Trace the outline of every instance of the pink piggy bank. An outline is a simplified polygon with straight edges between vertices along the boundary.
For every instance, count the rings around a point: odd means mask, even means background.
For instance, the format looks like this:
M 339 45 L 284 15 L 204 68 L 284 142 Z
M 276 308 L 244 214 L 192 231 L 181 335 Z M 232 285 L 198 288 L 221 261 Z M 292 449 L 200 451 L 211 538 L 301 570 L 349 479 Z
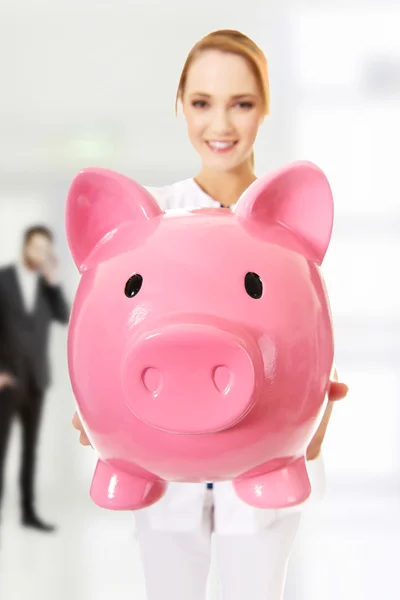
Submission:
M 74 178 L 67 199 L 66 224 L 69 247 L 81 275 L 73 306 L 68 337 L 68 359 L 70 376 L 80 418 L 98 457 L 90 494 L 97 506 L 117 510 L 134 510 L 150 506 L 162 497 L 169 482 L 201 482 L 231 480 L 241 500 L 259 508 L 277 508 L 301 504 L 311 493 L 305 457 L 306 449 L 319 424 L 326 405 L 334 354 L 332 325 L 329 303 L 320 267 L 330 241 L 333 222 L 333 204 L 330 186 L 323 172 L 310 162 L 297 162 L 255 181 L 241 197 L 234 210 L 206 209 L 164 212 L 151 194 L 137 183 L 117 173 L 101 169 L 85 169 Z

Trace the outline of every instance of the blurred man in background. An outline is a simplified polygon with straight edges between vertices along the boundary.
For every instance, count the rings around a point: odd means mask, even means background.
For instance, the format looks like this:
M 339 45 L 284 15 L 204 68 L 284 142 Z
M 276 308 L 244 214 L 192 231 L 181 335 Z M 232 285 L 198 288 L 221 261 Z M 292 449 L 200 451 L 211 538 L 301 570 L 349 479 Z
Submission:
M 22 451 L 20 473 L 21 511 L 21 519 L 24 526 L 47 532 L 54 531 L 54 526 L 47 524 L 38 517 L 35 505 L 35 492 L 36 452 L 45 392 L 50 382 L 50 373 L 48 361 L 48 345 L 50 324 L 54 320 L 67 325 L 69 318 L 69 308 L 57 278 L 57 263 L 53 251 L 53 233 L 45 226 L 34 226 L 25 231 L 21 258 L 17 263 L 0 269 L 0 509 L 3 493 L 3 482 L 7 450 L 13 419 L 18 416 L 22 429 Z

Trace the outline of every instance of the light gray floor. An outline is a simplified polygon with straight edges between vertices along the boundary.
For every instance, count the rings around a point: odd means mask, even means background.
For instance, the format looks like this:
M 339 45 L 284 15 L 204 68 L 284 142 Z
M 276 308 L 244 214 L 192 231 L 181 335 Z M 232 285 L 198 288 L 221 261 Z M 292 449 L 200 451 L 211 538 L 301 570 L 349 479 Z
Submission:
M 98 509 L 89 501 L 88 490 L 95 459 L 92 450 L 79 447 L 76 433 L 69 427 L 73 406 L 62 350 L 55 365 L 55 384 L 49 393 L 40 451 L 39 495 L 41 512 L 45 517 L 58 523 L 61 529 L 55 536 L 49 536 L 25 531 L 19 525 L 17 486 L 19 442 L 17 426 L 12 439 L 6 477 L 7 493 L 2 525 L 0 529 L 0 600 L 38 599 L 43 600 L 144 600 L 144 585 L 131 515 L 106 512 Z M 371 493 L 353 491 L 347 496 L 336 488 L 331 489 L 322 505 L 306 514 L 293 552 L 289 568 L 285 600 L 399 600 L 400 588 L 398 583 L 400 534 L 399 497 L 378 489 Z M 215 573 L 213 569 L 211 581 L 211 597 L 216 600 Z M 63 348 L 64 339 L 61 334 L 59 347 Z
M 20 600 L 28 598 L 47 600 L 107 600 L 111 598 L 144 600 L 144 585 L 138 553 L 134 538 L 131 518 L 126 515 L 105 513 L 90 505 L 80 487 L 76 491 L 75 502 L 60 503 L 59 496 L 49 496 L 43 504 L 46 514 L 57 517 L 62 527 L 57 535 L 49 537 L 23 531 L 18 524 L 16 511 L 9 507 L 6 522 L 2 529 L 0 565 L 0 598 L 6 600 Z M 349 502 L 347 507 L 331 506 L 328 516 L 328 506 L 318 514 L 309 515 L 305 518 L 294 550 L 289 568 L 285 600 L 397 600 L 400 596 L 398 580 L 400 527 L 398 505 L 387 501 L 370 508 L 357 517 L 358 502 Z M 211 598 L 217 599 L 214 570 L 211 582 Z

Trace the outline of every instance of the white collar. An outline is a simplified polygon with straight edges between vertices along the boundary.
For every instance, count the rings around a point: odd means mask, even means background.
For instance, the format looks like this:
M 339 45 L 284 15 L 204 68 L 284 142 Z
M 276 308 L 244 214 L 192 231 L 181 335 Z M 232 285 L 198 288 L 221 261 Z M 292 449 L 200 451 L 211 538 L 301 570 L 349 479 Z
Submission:
M 203 190 L 201 186 L 196 182 L 195 178 L 192 177 L 191 180 L 194 185 L 201 193 L 203 195 L 216 207 L 219 208 L 227 208 L 233 211 L 236 206 L 237 202 L 233 204 L 228 207 L 223 207 L 218 201 L 213 198 Z

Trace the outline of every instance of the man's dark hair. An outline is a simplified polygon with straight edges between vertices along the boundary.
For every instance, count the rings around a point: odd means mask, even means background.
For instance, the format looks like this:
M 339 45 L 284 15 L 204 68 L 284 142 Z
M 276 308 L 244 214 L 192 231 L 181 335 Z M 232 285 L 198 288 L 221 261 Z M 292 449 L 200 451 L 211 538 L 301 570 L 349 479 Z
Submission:
M 33 236 L 38 234 L 46 237 L 50 242 L 54 242 L 54 236 L 51 230 L 47 227 L 43 225 L 34 225 L 25 230 L 24 237 L 24 246 L 30 241 Z

